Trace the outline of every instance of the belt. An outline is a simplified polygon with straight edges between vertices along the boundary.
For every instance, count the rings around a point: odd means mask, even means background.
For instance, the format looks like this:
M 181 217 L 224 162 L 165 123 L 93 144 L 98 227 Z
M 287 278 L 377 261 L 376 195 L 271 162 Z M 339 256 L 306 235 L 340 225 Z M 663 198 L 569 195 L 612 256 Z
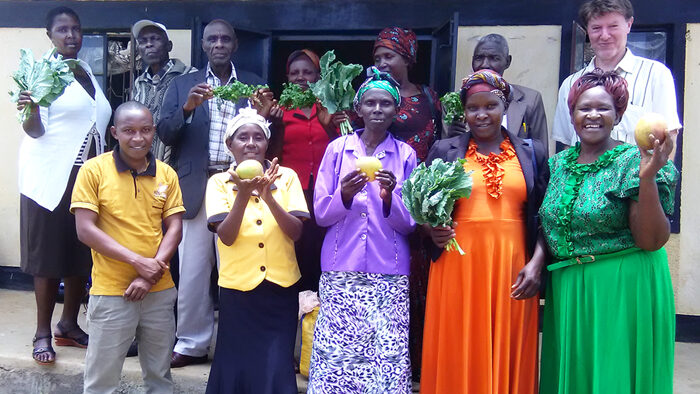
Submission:
M 625 249 L 615 252 L 606 254 L 594 255 L 583 255 L 576 257 L 560 261 L 551 265 L 547 266 L 547 271 L 553 271 L 557 269 L 563 268 L 574 265 L 581 265 L 623 256 L 629 254 L 642 250 L 636 246 L 631 248 Z

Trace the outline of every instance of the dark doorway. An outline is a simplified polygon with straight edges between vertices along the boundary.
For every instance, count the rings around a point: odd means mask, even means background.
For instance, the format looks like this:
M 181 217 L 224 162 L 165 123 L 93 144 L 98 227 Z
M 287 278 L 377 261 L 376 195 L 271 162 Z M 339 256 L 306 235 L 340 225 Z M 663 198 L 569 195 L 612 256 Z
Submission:
M 289 54 L 298 49 L 311 49 L 321 57 L 327 50 L 334 50 L 338 60 L 345 64 L 353 63 L 360 64 L 365 68 L 373 65 L 373 47 L 376 34 L 367 34 L 357 35 L 350 32 L 345 35 L 323 35 L 303 36 L 285 35 L 273 36 L 272 45 L 272 52 L 269 77 L 268 81 L 277 98 L 281 92 L 283 83 L 287 82 L 286 71 L 286 61 Z M 430 84 L 430 71 L 432 40 L 430 36 L 424 37 L 418 36 L 418 63 L 409 69 L 409 79 L 413 82 L 419 84 Z M 355 87 L 359 86 L 364 77 L 364 72 L 354 83 Z

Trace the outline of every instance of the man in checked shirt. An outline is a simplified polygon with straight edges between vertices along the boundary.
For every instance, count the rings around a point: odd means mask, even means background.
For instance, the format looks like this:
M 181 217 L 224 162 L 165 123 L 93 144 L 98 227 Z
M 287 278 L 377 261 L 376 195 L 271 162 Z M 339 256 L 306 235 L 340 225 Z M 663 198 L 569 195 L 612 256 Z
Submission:
M 225 85 L 237 80 L 246 84 L 264 84 L 261 78 L 252 73 L 236 68 L 230 58 L 239 45 L 233 27 L 226 21 L 218 19 L 208 23 L 203 32 L 202 47 L 208 59 L 206 67 L 199 71 L 182 75 L 174 79 L 166 93 L 157 129 L 158 135 L 164 144 L 172 147 L 171 164 L 178 173 L 186 212 L 184 216 L 182 240 L 178 248 L 180 263 L 180 277 L 177 307 L 178 312 L 177 339 L 171 362 L 173 368 L 206 362 L 214 327 L 214 312 L 210 289 L 210 277 L 216 263 L 214 234 L 207 229 L 207 220 L 203 201 L 208 177 L 217 172 L 226 171 L 232 163 L 224 139 L 227 122 L 236 115 L 239 108 L 247 105 L 245 98 L 236 103 L 213 98 L 212 91 L 214 87 Z M 266 117 L 272 104 L 272 93 L 268 90 L 260 90 L 256 101 L 266 103 L 257 110 Z

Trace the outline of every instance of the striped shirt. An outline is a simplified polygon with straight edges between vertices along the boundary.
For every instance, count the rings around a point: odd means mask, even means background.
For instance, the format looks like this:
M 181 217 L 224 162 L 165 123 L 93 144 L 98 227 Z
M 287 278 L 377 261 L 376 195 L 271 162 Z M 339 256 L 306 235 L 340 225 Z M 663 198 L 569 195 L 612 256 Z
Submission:
M 682 128 L 678 114 L 674 79 L 669 69 L 662 63 L 634 55 L 628 48 L 624 56 L 615 69 L 617 73 L 625 78 L 628 84 L 629 96 L 629 103 L 620 123 L 613 128 L 611 135 L 613 139 L 628 143 L 635 144 L 634 129 L 639 118 L 646 113 L 653 112 L 663 115 L 667 120 L 669 129 Z M 595 69 L 595 58 L 593 58 L 587 67 L 567 77 L 560 86 L 552 132 L 552 138 L 566 145 L 574 145 L 579 139 L 572 125 L 567 101 L 570 89 L 575 81 L 585 73 Z
M 232 158 L 229 154 L 224 139 L 224 137 L 228 122 L 236 115 L 237 109 L 235 103 L 217 98 L 214 98 L 208 101 L 210 117 L 209 142 L 209 168 L 222 168 L 228 166 L 232 162 Z M 222 82 L 212 71 L 209 64 L 207 64 L 206 81 L 212 88 L 222 86 Z M 236 80 L 237 76 L 233 63 L 231 63 L 232 71 L 229 79 L 226 84 L 230 83 Z
M 73 164 L 77 166 L 82 166 L 87 160 L 91 158 L 99 155 L 104 152 L 104 146 L 100 133 L 97 131 L 95 123 L 91 128 L 81 146 L 78 154 Z M 94 145 L 94 151 L 90 151 Z

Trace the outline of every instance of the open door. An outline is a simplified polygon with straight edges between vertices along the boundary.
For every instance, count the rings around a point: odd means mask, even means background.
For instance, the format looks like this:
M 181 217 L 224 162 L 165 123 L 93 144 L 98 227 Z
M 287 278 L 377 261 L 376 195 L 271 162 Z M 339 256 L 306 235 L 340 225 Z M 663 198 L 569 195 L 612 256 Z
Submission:
M 237 51 L 233 54 L 232 59 L 236 67 L 256 74 L 266 81 L 268 81 L 271 50 L 271 34 L 268 32 L 257 31 L 241 27 L 234 26 L 239 45 Z M 203 35 L 203 31 L 206 24 L 197 17 L 193 20 L 192 41 L 192 65 L 200 69 L 206 67 L 207 61 L 207 56 L 203 53 L 201 43 Z
M 450 20 L 447 21 L 433 31 L 433 41 L 431 58 L 430 83 L 431 87 L 441 96 L 447 92 L 454 90 L 456 68 L 457 46 L 459 18 L 459 13 L 455 12 Z

